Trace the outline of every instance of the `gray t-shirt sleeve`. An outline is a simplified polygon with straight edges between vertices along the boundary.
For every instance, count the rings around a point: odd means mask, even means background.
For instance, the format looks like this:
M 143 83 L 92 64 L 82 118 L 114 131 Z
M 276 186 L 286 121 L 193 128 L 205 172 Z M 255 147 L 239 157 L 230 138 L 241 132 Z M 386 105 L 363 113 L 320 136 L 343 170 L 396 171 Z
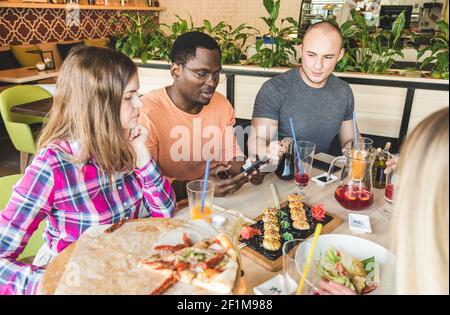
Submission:
M 347 90 L 347 94 L 348 96 L 346 98 L 347 101 L 345 114 L 344 119 L 344 121 L 351 120 L 353 119 L 354 103 L 354 95 L 352 90 L 350 86 L 348 86 Z
M 279 114 L 280 102 L 281 102 L 279 93 L 274 87 L 272 83 L 269 81 L 263 84 L 256 97 L 252 117 L 255 118 L 267 118 L 279 121 Z

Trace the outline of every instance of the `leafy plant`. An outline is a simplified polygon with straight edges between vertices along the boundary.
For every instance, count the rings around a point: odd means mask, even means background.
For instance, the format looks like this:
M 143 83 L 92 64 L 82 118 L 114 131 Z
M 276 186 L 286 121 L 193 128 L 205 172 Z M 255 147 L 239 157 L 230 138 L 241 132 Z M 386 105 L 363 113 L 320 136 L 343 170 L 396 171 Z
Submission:
M 360 48 L 358 51 L 358 67 L 361 72 L 370 73 L 387 73 L 395 61 L 396 57 L 404 57 L 402 50 L 402 45 L 399 45 L 399 40 L 403 34 L 405 23 L 405 13 L 403 12 L 398 15 L 392 26 L 392 31 L 375 29 L 375 26 L 367 26 L 364 18 L 355 11 L 352 11 L 352 16 L 359 30 L 355 33 L 360 43 Z
M 177 19 L 177 21 L 170 26 L 171 33 L 169 36 L 174 40 L 180 35 L 187 32 L 191 31 L 196 30 L 196 29 L 192 20 L 192 18 L 189 14 L 189 21 L 186 20 L 182 18 L 178 15 L 175 15 Z M 161 24 L 164 25 L 166 24 Z
M 154 20 L 152 14 L 144 17 L 138 14 L 123 13 L 123 16 L 130 20 L 130 24 L 124 33 L 118 35 L 116 43 L 116 50 L 120 51 L 126 54 L 131 58 L 140 57 L 144 64 L 149 59 L 162 59 L 166 51 L 167 41 L 164 34 L 159 27 L 159 26 Z M 115 19 L 111 19 L 111 23 L 115 23 Z
M 191 16 L 189 14 L 189 21 L 182 18 L 178 15 L 175 15 L 178 20 L 171 25 L 164 24 L 160 24 L 167 29 L 167 34 L 165 37 L 166 45 L 164 46 L 165 52 L 162 59 L 167 60 L 165 61 L 170 61 L 170 53 L 173 44 L 176 38 L 181 35 L 187 32 L 197 30 L 194 26 Z
M 402 45 L 399 45 L 399 41 L 403 33 L 405 22 L 405 16 L 404 12 L 398 15 L 390 31 L 386 30 L 380 30 L 375 27 L 367 25 L 365 19 L 356 11 L 352 9 L 351 13 L 353 20 L 344 23 L 341 27 L 344 37 L 344 46 L 347 52 L 337 66 L 337 71 L 360 71 L 366 73 L 387 73 L 392 66 L 397 57 L 404 57 L 402 50 Z M 355 41 L 357 47 L 350 47 L 351 40 Z
M 245 60 L 246 58 L 245 52 L 248 46 L 247 42 L 250 37 L 254 36 L 258 31 L 254 28 L 244 23 L 240 25 L 233 30 L 233 27 L 229 24 L 223 21 L 212 27 L 211 21 L 204 19 L 202 27 L 198 29 L 211 35 L 218 43 L 221 49 L 222 55 L 222 64 L 235 64 L 240 63 L 241 60 Z
M 264 45 L 264 37 L 257 39 L 255 44 L 256 52 L 248 61 L 248 63 L 257 64 L 262 67 L 269 68 L 276 66 L 291 66 L 290 60 L 290 56 L 297 58 L 297 52 L 295 46 L 301 41 L 297 38 L 292 38 L 292 35 L 296 35 L 298 32 L 298 23 L 291 17 L 281 20 L 281 24 L 278 28 L 277 21 L 279 16 L 280 0 L 264 0 L 263 3 L 269 17 L 261 17 L 261 18 L 269 28 L 269 34 L 267 37 L 271 42 L 268 46 Z M 283 27 L 284 22 L 288 22 L 287 26 Z
M 170 61 L 170 51 L 175 40 L 178 36 L 186 32 L 196 30 L 208 33 L 218 41 L 222 51 L 222 64 L 234 64 L 239 63 L 246 58 L 245 51 L 247 50 L 250 38 L 260 33 L 257 29 L 244 23 L 235 28 L 226 22 L 221 22 L 213 26 L 209 20 L 204 20 L 203 25 L 195 27 L 191 16 L 189 21 L 183 19 L 177 15 L 177 21 L 170 25 L 155 23 L 152 15 L 144 17 L 138 14 L 125 13 L 124 16 L 129 19 L 130 23 L 125 32 L 119 35 L 116 44 L 116 49 L 126 54 L 132 58 L 140 57 L 143 63 L 150 59 Z M 403 57 L 402 48 L 399 44 L 405 23 L 405 16 L 402 12 L 393 23 L 392 31 L 378 30 L 373 26 L 368 26 L 364 18 L 353 9 L 352 14 L 353 20 L 345 23 L 341 26 L 344 40 L 345 55 L 336 66 L 336 71 L 359 71 L 367 73 L 386 73 L 391 67 L 397 57 Z M 280 0 L 262 0 L 268 15 L 261 18 L 269 28 L 269 35 L 257 38 L 255 45 L 256 53 L 246 62 L 266 68 L 278 66 L 292 66 L 289 58 L 297 58 L 297 51 L 295 45 L 300 43 L 298 36 L 298 23 L 291 16 L 278 23 L 280 4 Z M 448 78 L 448 24 L 442 21 L 438 23 L 440 28 L 439 34 L 434 38 L 431 46 L 419 52 L 419 57 L 423 55 L 427 50 L 431 50 L 432 56 L 425 59 L 422 67 L 435 61 L 434 73 L 439 72 L 442 77 Z M 270 44 L 265 44 L 265 40 L 269 40 Z
M 431 71 L 431 76 L 434 78 L 440 78 L 449 79 L 449 43 L 448 45 L 449 37 L 449 26 L 447 22 L 442 20 L 437 22 L 438 30 L 435 35 L 432 39 L 430 45 L 418 51 L 418 55 L 417 58 L 419 59 L 423 56 L 425 52 L 430 51 L 432 56 L 426 57 L 421 65 L 421 69 L 422 69 L 431 63 L 435 63 Z
M 340 26 L 343 38 L 343 45 L 345 52 L 343 57 L 336 65 L 335 70 L 338 72 L 357 71 L 357 49 L 354 45 L 355 42 L 353 38 L 353 32 L 352 28 L 354 25 L 354 21 L 347 21 Z M 336 21 L 333 19 L 328 20 L 336 25 L 337 25 Z

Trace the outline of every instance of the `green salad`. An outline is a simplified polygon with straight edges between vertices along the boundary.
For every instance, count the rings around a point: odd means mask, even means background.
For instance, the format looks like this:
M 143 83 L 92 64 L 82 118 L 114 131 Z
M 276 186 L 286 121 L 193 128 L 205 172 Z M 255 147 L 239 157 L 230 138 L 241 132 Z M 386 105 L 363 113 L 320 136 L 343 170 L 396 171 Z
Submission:
M 346 252 L 332 247 L 331 246 L 319 260 L 318 265 L 319 274 L 322 279 L 334 282 L 345 286 L 355 291 L 359 294 L 365 294 L 371 292 L 379 286 L 380 272 L 379 264 L 376 262 L 374 257 L 370 257 L 364 260 L 360 260 L 352 256 Z

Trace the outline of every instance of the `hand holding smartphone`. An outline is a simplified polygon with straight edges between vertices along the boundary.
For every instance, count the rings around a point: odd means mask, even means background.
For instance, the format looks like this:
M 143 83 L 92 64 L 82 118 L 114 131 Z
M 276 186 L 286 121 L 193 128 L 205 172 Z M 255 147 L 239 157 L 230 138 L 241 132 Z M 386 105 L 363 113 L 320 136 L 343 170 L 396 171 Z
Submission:
M 269 159 L 264 160 L 257 158 L 257 160 L 253 163 L 247 163 L 251 160 L 247 160 L 247 161 L 241 168 L 241 173 L 247 172 L 245 173 L 249 174 L 255 170 L 258 170 L 260 167 L 261 166 L 267 163 L 268 163 Z M 248 165 L 249 164 L 251 165 Z

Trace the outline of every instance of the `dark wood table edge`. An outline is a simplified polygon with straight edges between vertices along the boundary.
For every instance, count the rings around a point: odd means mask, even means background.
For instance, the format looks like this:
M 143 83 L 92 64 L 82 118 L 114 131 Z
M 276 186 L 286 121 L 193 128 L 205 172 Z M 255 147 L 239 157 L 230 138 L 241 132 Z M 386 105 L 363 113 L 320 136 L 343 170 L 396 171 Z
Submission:
M 53 97 L 48 98 L 35 101 L 18 105 L 11 107 L 11 112 L 15 113 L 35 116 L 42 117 L 47 117 L 48 114 L 51 108 L 53 101 Z

